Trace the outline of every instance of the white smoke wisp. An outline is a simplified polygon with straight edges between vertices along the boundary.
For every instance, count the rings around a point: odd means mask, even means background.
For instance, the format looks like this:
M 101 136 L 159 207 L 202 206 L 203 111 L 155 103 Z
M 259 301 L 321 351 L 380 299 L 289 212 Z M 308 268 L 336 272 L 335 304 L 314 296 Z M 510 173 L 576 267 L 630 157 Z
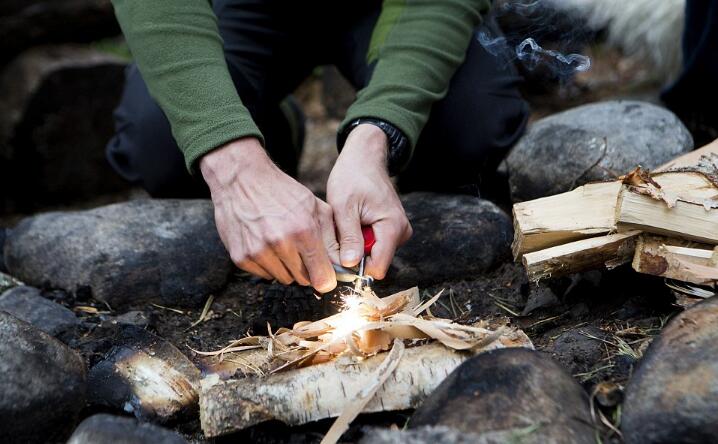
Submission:
M 622 50 L 624 54 L 635 57 L 648 63 L 653 67 L 653 74 L 665 83 L 675 78 L 680 71 L 682 58 L 681 37 L 683 32 L 686 0 L 542 0 L 555 9 L 575 14 L 587 20 L 588 26 L 596 30 L 607 29 L 607 39 L 609 44 Z
M 591 61 L 589 57 L 579 54 L 574 53 L 565 55 L 557 51 L 544 49 L 532 38 L 525 38 L 516 48 L 516 55 L 518 59 L 524 62 L 529 69 L 533 69 L 542 63 L 547 63 L 560 75 L 569 75 L 575 72 L 584 72 L 590 69 L 591 65 Z

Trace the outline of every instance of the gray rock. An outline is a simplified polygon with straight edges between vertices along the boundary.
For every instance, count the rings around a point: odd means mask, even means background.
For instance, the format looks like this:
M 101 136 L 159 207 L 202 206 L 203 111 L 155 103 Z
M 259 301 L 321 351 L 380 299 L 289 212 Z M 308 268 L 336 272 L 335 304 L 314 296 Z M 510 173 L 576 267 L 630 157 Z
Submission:
M 207 295 L 224 286 L 233 266 L 216 230 L 211 203 L 207 200 L 137 200 L 84 211 L 45 213 L 25 219 L 11 231 L 6 242 L 5 259 L 11 273 L 28 283 L 37 286 L 48 283 L 52 286 L 72 291 L 82 287 L 89 287 L 94 297 L 109 304 L 113 308 L 152 301 L 165 305 L 176 306 L 198 305 L 205 301 Z
M 4 261 L 4 253 L 3 255 L 5 241 L 7 232 L 7 228 L 0 227 L 0 272 L 7 272 Z
M 123 84 L 125 62 L 113 56 L 86 48 L 68 46 L 35 48 L 19 56 L 0 73 L 0 190 L 0 212 L 32 212 L 44 206 L 84 200 L 103 194 L 127 189 L 129 185 L 112 170 L 105 157 L 105 145 L 114 131 L 112 113 L 119 99 Z
M 72 334 L 81 323 L 72 311 L 63 306 L 43 297 L 38 289 L 26 286 L 19 286 L 0 294 L 0 310 L 5 311 L 21 320 L 29 323 L 48 334 L 55 337 L 62 337 Z
M 557 363 L 537 352 L 525 349 L 501 349 L 481 354 L 465 362 L 443 381 L 416 411 L 410 420 L 409 427 L 442 426 L 458 431 L 481 436 L 489 432 L 480 442 L 510 442 L 518 437 L 522 443 L 595 443 L 594 431 L 591 425 L 588 397 L 582 388 Z
M 104 444 L 108 443 L 119 444 L 187 444 L 186 440 L 175 432 L 152 424 L 139 422 L 136 419 L 106 414 L 97 414 L 84 420 L 77 428 L 66 444 Z
M 718 298 L 711 298 L 676 316 L 652 342 L 627 386 L 621 426 L 626 443 L 691 442 L 714 442 L 718 432 L 716 417 L 718 410 L 718 314 Z
M 545 351 L 551 354 L 552 358 L 563 365 L 571 374 L 585 373 L 598 366 L 604 354 L 604 343 L 599 339 L 605 339 L 606 335 L 599 328 L 591 326 L 586 326 L 568 330 L 561 333 Z
M 689 132 L 676 116 L 666 109 L 648 103 L 633 101 L 611 101 L 581 106 L 541 119 L 532 125 L 507 158 L 512 199 L 516 201 L 528 200 L 564 192 L 585 183 L 609 179 L 627 173 L 638 165 L 652 169 L 693 148 L 693 141 Z
M 0 395 L 0 442 L 8 443 L 47 442 L 62 441 L 67 437 L 80 410 L 85 406 L 85 366 L 79 355 L 57 340 L 27 323 L 4 312 L 0 312 Z
M 23 283 L 11 276 L 0 271 L 0 293 L 4 292 L 10 289 L 18 286 L 23 285 Z
M 127 324 L 121 324 L 107 332 L 109 336 L 102 338 L 102 342 L 111 344 L 110 348 L 103 359 L 93 366 L 88 375 L 88 399 L 93 404 L 113 407 L 133 414 L 140 419 L 163 423 L 187 416 L 197 408 L 200 371 L 192 362 L 173 345 L 161 338 L 141 328 Z
M 40 44 L 66 42 L 90 42 L 105 37 L 118 35 L 120 31 L 114 16 L 111 0 L 4 0 L 0 4 L 0 65 L 23 50 Z
M 439 443 L 444 444 L 502 444 L 506 442 L 506 435 L 501 432 L 496 433 L 494 437 L 490 431 L 480 435 L 472 433 L 467 433 L 442 426 L 424 426 L 411 429 L 399 430 L 380 428 L 371 428 L 365 431 L 364 435 L 359 444 L 435 444 Z M 509 442 L 522 442 L 517 439 Z M 518 434 L 516 438 L 521 438 Z
M 388 280 L 397 285 L 418 285 L 454 279 L 470 279 L 497 266 L 503 261 L 509 259 L 513 230 L 510 218 L 493 203 L 479 198 L 465 195 L 450 195 L 422 192 L 415 192 L 402 196 L 402 202 L 413 229 L 413 237 L 397 251 Z

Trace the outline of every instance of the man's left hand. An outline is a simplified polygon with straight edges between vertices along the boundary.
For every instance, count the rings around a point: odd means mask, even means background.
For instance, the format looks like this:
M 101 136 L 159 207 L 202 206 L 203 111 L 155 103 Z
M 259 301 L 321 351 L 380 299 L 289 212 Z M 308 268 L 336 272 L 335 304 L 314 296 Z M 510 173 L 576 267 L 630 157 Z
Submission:
M 365 273 L 377 279 L 384 279 L 397 248 L 411 237 L 412 230 L 396 191 L 390 179 L 387 167 L 388 140 L 382 129 L 370 124 L 362 124 L 352 130 L 330 175 L 327 186 L 327 201 L 333 210 L 335 223 L 339 235 L 341 264 L 346 267 L 352 267 L 358 264 L 363 254 L 362 226 L 371 226 L 375 234 L 376 242 L 366 263 Z

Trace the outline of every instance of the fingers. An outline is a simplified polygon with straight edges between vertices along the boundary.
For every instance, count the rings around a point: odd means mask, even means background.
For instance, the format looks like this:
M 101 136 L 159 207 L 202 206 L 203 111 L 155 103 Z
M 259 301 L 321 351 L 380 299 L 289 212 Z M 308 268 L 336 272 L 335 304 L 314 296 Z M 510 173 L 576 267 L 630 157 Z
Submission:
M 239 268 L 252 274 L 260 277 L 267 280 L 273 280 L 272 276 L 258 264 L 250 260 L 246 260 L 236 264 Z
M 377 279 L 383 279 L 386 275 L 397 248 L 405 242 L 411 237 L 412 230 L 407 218 L 403 215 L 394 219 L 388 219 L 380 221 L 372 225 L 376 240 L 370 255 L 367 259 L 365 270 L 367 274 Z
M 352 267 L 358 264 L 363 254 L 363 238 L 361 230 L 361 223 L 358 208 L 350 208 L 339 214 L 335 213 L 335 218 L 334 218 L 339 235 L 341 265 L 345 267 Z
M 291 284 L 294 280 L 292 276 L 283 263 L 271 249 L 266 249 L 252 257 L 253 261 L 257 263 L 279 282 L 285 285 Z
M 294 242 L 289 239 L 285 239 L 278 242 L 272 247 L 274 252 L 279 259 L 290 273 L 293 278 L 299 285 L 306 286 L 310 284 L 310 280 L 308 272 L 305 266 Z
M 319 217 L 318 217 L 321 235 L 325 249 L 332 263 L 336 264 L 340 264 L 340 247 L 336 237 L 336 231 L 333 218 L 333 213 L 331 207 L 327 204 L 320 200 L 318 200 L 318 209 Z
M 328 292 L 334 289 L 337 284 L 335 272 L 332 266 L 328 255 L 321 239 L 317 237 L 316 239 L 308 241 L 311 242 L 303 247 L 305 248 L 300 248 L 300 254 L 303 262 L 307 269 L 312 286 L 318 291 L 322 293 Z

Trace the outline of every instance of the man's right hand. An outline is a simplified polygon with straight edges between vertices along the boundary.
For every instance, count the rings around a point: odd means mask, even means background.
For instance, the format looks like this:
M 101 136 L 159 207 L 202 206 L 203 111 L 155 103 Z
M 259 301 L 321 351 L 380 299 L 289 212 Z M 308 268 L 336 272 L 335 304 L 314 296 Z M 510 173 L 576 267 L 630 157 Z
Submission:
M 239 268 L 266 279 L 276 279 L 285 285 L 295 281 L 301 285 L 311 285 L 320 292 L 328 292 L 335 288 L 337 284 L 332 262 L 339 263 L 339 246 L 336 239 L 331 207 L 319 199 L 310 191 L 278 168 L 270 159 L 256 138 L 243 138 L 230 143 L 207 154 L 200 160 L 200 170 L 211 192 L 218 232 L 233 261 Z

